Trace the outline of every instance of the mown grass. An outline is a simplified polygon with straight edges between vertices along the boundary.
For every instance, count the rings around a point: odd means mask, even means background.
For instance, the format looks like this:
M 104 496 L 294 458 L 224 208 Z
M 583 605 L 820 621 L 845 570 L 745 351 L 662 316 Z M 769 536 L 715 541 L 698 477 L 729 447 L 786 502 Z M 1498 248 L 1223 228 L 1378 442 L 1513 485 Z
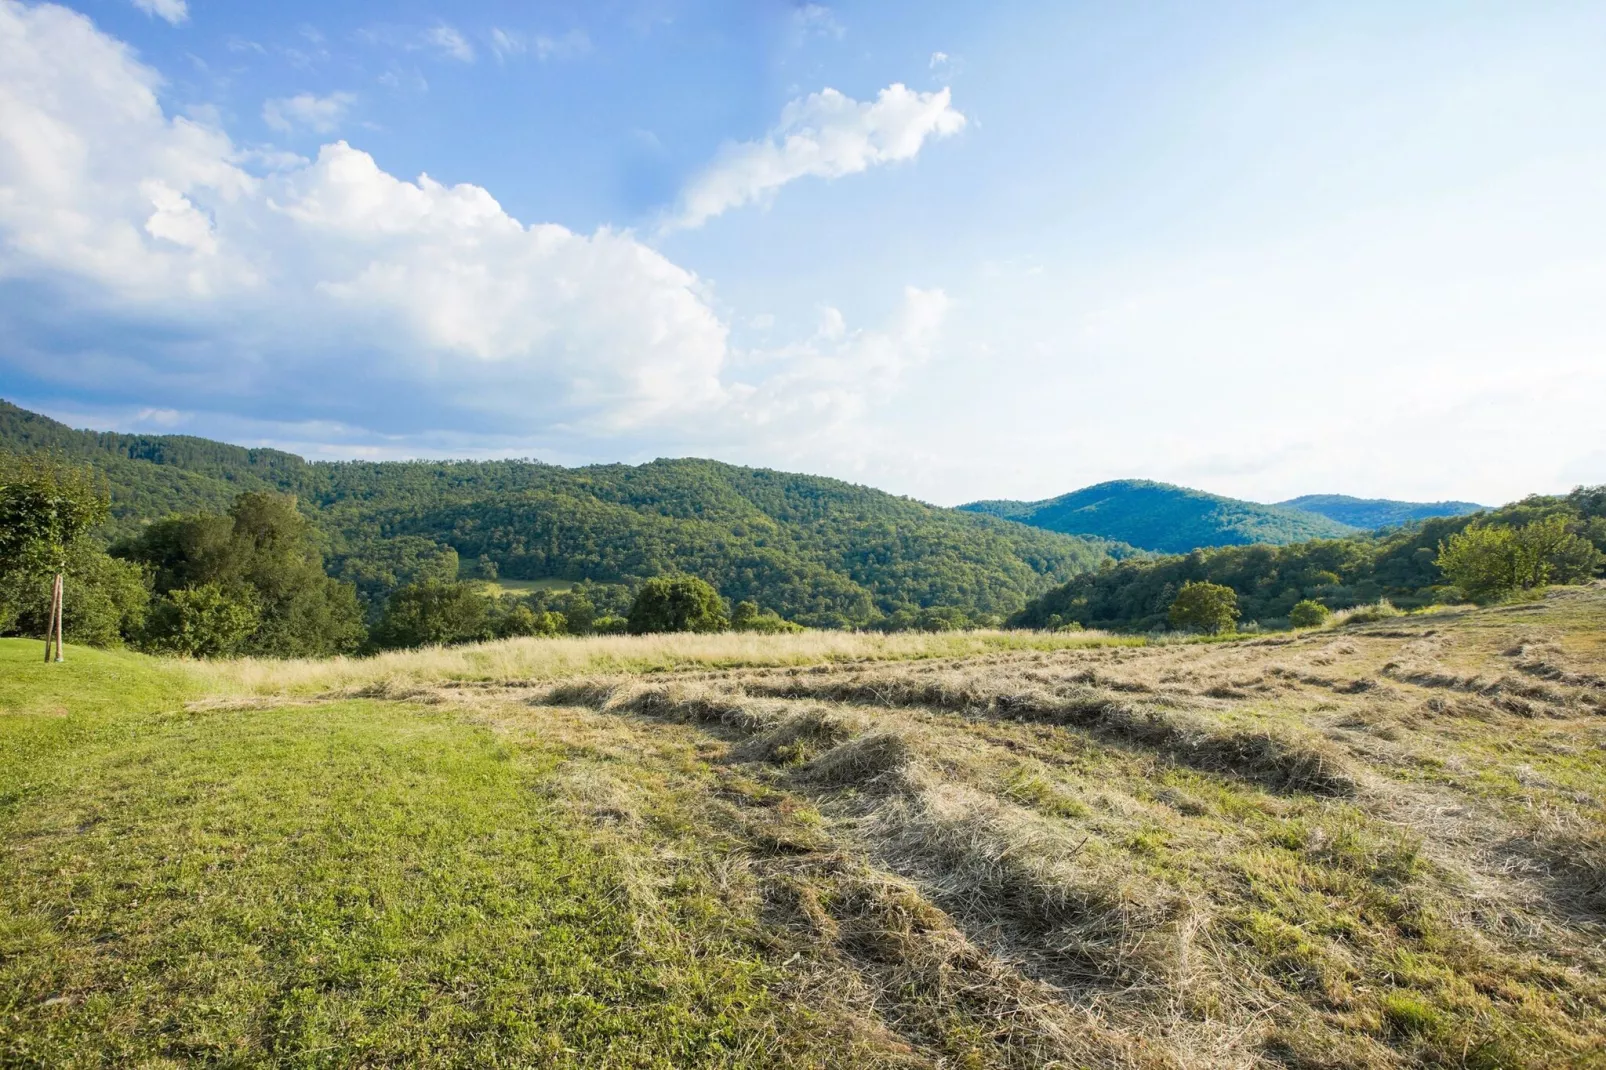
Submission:
M 439 709 L 360 701 L 270 709 L 185 712 L 168 665 L 69 650 L 70 662 L 9 689 L 0 726 L 0 752 L 27 741 L 30 762 L 0 766 L 0 831 L 6 844 L 0 879 L 0 1064 L 62 1067 L 115 1065 L 490 1066 L 496 1065 L 745 1066 L 769 1058 L 809 1066 L 843 1057 L 845 1045 L 811 1027 L 810 1012 L 775 997 L 775 969 L 750 940 L 750 923 L 712 909 L 718 891 L 694 879 L 661 890 L 648 912 L 629 894 L 629 876 L 535 788 L 560 760 L 560 751 L 529 738 L 517 745 Z M 100 688 L 109 678 L 131 698 L 131 712 L 107 713 Z M 8 686 L 23 675 L 10 645 L 1 652 Z M 80 724 L 83 732 L 38 734 L 39 725 Z
M 69 648 L 67 666 L 28 666 L 38 644 L 0 645 L 0 895 L 13 908 L 0 927 L 0 1065 L 409 1065 L 1486 1068 L 1606 1067 L 1606 645 L 1606 591 L 1580 589 L 1525 605 L 1364 621 L 1295 635 L 1131 646 L 1097 636 L 806 636 L 532 641 L 337 663 L 180 664 Z

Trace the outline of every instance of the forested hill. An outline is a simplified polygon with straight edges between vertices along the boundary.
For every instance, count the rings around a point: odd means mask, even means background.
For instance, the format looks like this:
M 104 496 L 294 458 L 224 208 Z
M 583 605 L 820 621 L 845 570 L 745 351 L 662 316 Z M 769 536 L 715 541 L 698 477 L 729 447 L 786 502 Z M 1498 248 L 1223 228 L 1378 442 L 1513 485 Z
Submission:
M 1362 499 L 1345 495 L 1327 494 L 1303 496 L 1278 503 L 1281 507 L 1297 509 L 1322 515 L 1339 523 L 1367 530 L 1400 526 L 1432 518 L 1461 516 L 1484 510 L 1486 506 L 1464 501 L 1414 502 L 1383 499 Z
M 90 460 L 112 481 L 115 536 L 136 532 L 142 522 L 173 512 L 222 510 L 243 489 L 273 489 L 294 493 L 326 537 L 334 572 L 383 589 L 435 568 L 431 560 L 449 549 L 475 569 L 493 565 L 503 579 L 555 578 L 632 585 L 655 575 L 685 571 L 708 579 L 729 599 L 750 599 L 791 619 L 819 625 L 862 624 L 937 607 L 953 607 L 970 621 L 1012 612 L 1037 595 L 1132 549 L 930 505 L 837 480 L 688 459 L 570 469 L 528 461 L 442 462 L 310 462 L 280 451 L 248 449 L 191 437 L 126 435 L 80 431 L 0 401 L 0 448 Z
M 1444 600 L 1457 601 L 1463 594 L 1451 588 L 1437 561 L 1441 545 L 1473 523 L 1519 528 L 1554 517 L 1597 550 L 1606 555 L 1606 486 L 1581 487 L 1564 496 L 1535 496 L 1478 514 L 1431 518 L 1391 532 L 1281 546 L 1239 546 L 1197 550 L 1184 555 L 1129 561 L 1093 574 L 1082 575 L 1029 604 L 1011 623 L 1024 627 L 1058 627 L 1071 622 L 1087 627 L 1144 631 L 1168 626 L 1168 610 L 1183 584 L 1206 581 L 1234 589 L 1243 623 L 1285 628 L 1294 605 L 1303 600 L 1316 600 L 1331 609 L 1344 609 L 1388 598 L 1399 608 L 1414 608 Z
M 1167 553 L 1182 553 L 1196 548 L 1264 543 L 1282 545 L 1318 538 L 1335 538 L 1353 534 L 1356 528 L 1313 512 L 1234 499 L 1168 484 L 1141 480 L 1122 480 L 1103 483 L 1044 501 L 979 501 L 958 507 L 962 510 L 1004 518 L 1047 530 L 1119 541 L 1144 549 Z

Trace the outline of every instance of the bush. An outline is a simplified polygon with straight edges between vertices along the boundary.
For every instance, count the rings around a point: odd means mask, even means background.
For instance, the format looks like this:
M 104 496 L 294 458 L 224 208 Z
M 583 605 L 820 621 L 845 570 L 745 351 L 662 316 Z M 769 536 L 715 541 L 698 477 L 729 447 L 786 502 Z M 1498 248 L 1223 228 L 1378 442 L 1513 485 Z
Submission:
M 109 557 L 101 549 L 83 540 L 70 549 L 66 562 L 64 596 L 64 636 L 68 642 L 104 647 L 121 646 L 123 641 L 138 638 L 145 620 L 150 594 L 145 575 L 137 565 Z M 50 575 L 15 571 L 0 575 L 0 634 L 42 635 L 46 627 L 52 582 Z
M 1168 621 L 1173 628 L 1199 631 L 1208 634 L 1216 634 L 1230 630 L 1240 616 L 1236 594 L 1232 588 L 1214 583 L 1197 581 L 1184 584 L 1171 604 L 1168 614 Z
M 1328 607 L 1315 600 L 1307 599 L 1295 604 L 1290 611 L 1288 619 L 1292 626 L 1298 628 L 1320 627 L 1331 619 L 1332 613 Z
M 227 515 L 172 516 L 148 525 L 138 537 L 112 548 L 115 555 L 140 563 L 151 571 L 157 594 L 212 585 L 232 593 L 248 587 L 259 621 L 237 652 L 282 657 L 316 657 L 355 651 L 363 641 L 365 616 L 353 586 L 327 577 L 312 525 L 299 513 L 294 497 L 263 492 L 239 494 Z
M 526 602 L 503 598 L 498 600 L 490 615 L 490 629 L 496 638 L 529 637 L 550 637 L 562 634 L 566 631 L 566 620 L 563 614 L 549 611 L 536 611 Z
M 196 587 L 171 590 L 156 601 L 147 623 L 144 645 L 158 652 L 194 657 L 224 657 L 238 654 L 260 622 L 261 608 L 251 588 L 242 586 L 227 590 L 218 584 L 210 583 Z
M 792 622 L 785 620 L 772 610 L 760 610 L 757 604 L 751 601 L 743 601 L 736 604 L 731 617 L 731 626 L 734 631 L 767 634 L 775 634 L 799 632 L 803 630 L 801 626 Z
M 484 594 L 476 584 L 462 582 L 444 583 L 434 579 L 400 588 L 392 594 L 371 636 L 374 645 L 384 648 L 401 648 L 482 641 L 495 637 L 492 599 Z
M 1600 566 L 1602 555 L 1589 540 L 1571 531 L 1568 517 L 1556 514 L 1517 527 L 1481 523 L 1472 525 L 1441 543 L 1436 563 L 1442 572 L 1474 602 L 1495 601 L 1517 590 L 1534 590 L 1552 582 L 1567 583 L 1588 579 Z
M 1373 604 L 1360 606 L 1346 612 L 1342 617 L 1342 623 L 1370 623 L 1403 616 L 1404 612 L 1395 606 L 1387 599 L 1382 599 Z
M 724 630 L 728 624 L 723 601 L 712 586 L 695 576 L 653 578 L 644 584 L 631 607 L 627 620 L 629 631 L 634 634 L 669 632 L 714 632 Z

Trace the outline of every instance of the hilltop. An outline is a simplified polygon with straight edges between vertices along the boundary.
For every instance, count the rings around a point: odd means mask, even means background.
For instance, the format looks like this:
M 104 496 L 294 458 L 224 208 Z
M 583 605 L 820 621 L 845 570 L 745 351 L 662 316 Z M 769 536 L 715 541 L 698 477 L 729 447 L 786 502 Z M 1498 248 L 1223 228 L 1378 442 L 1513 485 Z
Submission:
M 136 533 L 143 523 L 172 512 L 221 511 L 243 490 L 271 490 L 294 494 L 326 539 L 331 573 L 363 583 L 377 575 L 374 599 L 443 552 L 469 563 L 467 571 L 516 580 L 554 579 L 630 586 L 655 575 L 683 571 L 704 577 L 729 599 L 749 599 L 802 623 L 828 626 L 861 625 L 934 607 L 951 607 L 964 619 L 997 619 L 1052 587 L 1133 550 L 1104 540 L 1075 537 L 927 504 L 834 479 L 692 459 L 568 468 L 531 461 L 310 462 L 282 451 L 245 448 L 188 436 L 149 436 L 75 430 L 48 418 L 0 401 L 0 450 L 53 453 L 100 467 L 111 483 L 113 518 L 108 539 Z
M 1156 644 L 1089 634 L 678 636 L 536 640 L 322 662 L 183 662 L 71 647 L 64 665 L 41 665 L 36 642 L 0 641 L 0 1062 L 7 1065 L 230 1064 L 768 1067 L 1244 1068 L 1601 1067 L 1606 1035 L 1606 779 L 1598 760 L 1606 708 L 1606 588 L 1553 589 L 1542 601 L 1229 642 Z
M 1415 502 L 1384 499 L 1364 499 L 1335 494 L 1303 495 L 1277 504 L 1281 507 L 1316 513 L 1336 522 L 1360 529 L 1373 530 L 1404 525 L 1433 518 L 1461 516 L 1485 510 L 1490 507 L 1465 501 Z
M 1194 548 L 1261 543 L 1280 545 L 1320 538 L 1337 538 L 1356 533 L 1357 528 L 1305 510 L 1255 503 L 1168 484 L 1143 480 L 1121 480 L 1102 483 L 1047 500 L 1029 502 L 1004 500 L 974 502 L 958 507 L 965 511 L 994 516 L 1052 531 L 1118 541 L 1147 550 L 1165 553 L 1184 553 Z

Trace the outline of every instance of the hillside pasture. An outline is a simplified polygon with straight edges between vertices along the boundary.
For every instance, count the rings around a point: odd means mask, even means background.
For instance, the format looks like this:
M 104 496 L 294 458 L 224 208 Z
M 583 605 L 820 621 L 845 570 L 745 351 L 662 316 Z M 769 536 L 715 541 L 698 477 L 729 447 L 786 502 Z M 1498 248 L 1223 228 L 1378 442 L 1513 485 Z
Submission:
M 178 663 L 69 648 L 65 666 L 42 665 L 35 643 L 0 643 L 0 897 L 0 1062 L 6 1065 L 1210 1067 L 1591 1067 L 1606 1062 L 1606 587 L 1558 589 L 1536 602 L 1209 643 L 1136 644 L 1085 634 L 707 636 L 533 640 L 328 663 Z

